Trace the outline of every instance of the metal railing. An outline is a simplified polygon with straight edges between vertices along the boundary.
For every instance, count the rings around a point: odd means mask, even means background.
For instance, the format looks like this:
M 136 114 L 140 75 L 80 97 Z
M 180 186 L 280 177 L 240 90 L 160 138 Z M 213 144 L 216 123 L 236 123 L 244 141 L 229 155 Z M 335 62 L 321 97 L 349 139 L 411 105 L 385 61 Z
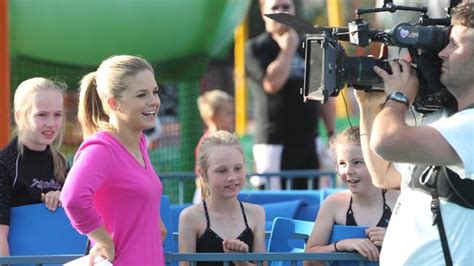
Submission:
M 81 254 L 69 254 L 65 255 L 41 255 L 19 256 L 12 256 L 0 257 L 0 265 L 11 264 L 9 265 L 20 264 L 34 264 L 38 265 L 49 264 L 63 264 L 72 261 L 84 255 Z
M 247 175 L 247 180 L 252 176 L 257 176 L 266 178 L 268 182 L 270 178 L 275 176 L 283 178 L 286 178 L 286 189 L 288 190 L 292 189 L 292 179 L 297 178 L 304 177 L 308 179 L 307 181 L 308 189 L 311 190 L 313 189 L 313 180 L 319 178 L 323 176 L 328 176 L 332 179 L 332 184 L 335 184 L 336 175 L 336 171 L 322 170 L 285 170 L 277 172 L 257 173 L 251 173 Z M 179 205 L 184 204 L 184 180 L 194 180 L 196 177 L 194 172 L 171 172 L 169 173 L 159 173 L 160 179 L 171 179 L 178 180 L 178 193 Z
M 229 266 L 231 262 L 238 261 L 251 261 L 257 264 L 258 266 L 262 266 L 264 262 L 287 261 L 293 266 L 297 266 L 297 262 L 306 261 L 324 261 L 326 266 L 336 261 L 358 261 L 360 265 L 364 265 L 368 260 L 357 253 L 343 252 L 321 253 L 301 253 L 279 252 L 274 252 L 270 253 L 165 253 L 165 261 L 168 266 L 175 262 L 188 262 L 192 266 L 196 265 L 196 262 L 206 261 L 223 262 L 223 266 Z
M 196 262 L 207 261 L 222 262 L 226 266 L 235 261 L 252 261 L 259 265 L 263 265 L 263 262 L 278 261 L 288 261 L 291 265 L 295 265 L 301 261 L 324 261 L 326 266 L 335 261 L 358 261 L 360 265 L 364 265 L 368 260 L 357 253 L 342 252 L 322 253 L 300 253 L 278 252 L 272 253 L 165 253 L 165 262 L 167 265 L 171 265 L 176 262 L 190 262 L 190 265 L 195 265 Z M 72 254 L 70 255 L 54 255 L 32 256 L 16 256 L 0 257 L 0 264 L 26 264 L 26 263 L 39 265 L 48 264 L 63 264 L 83 256 L 78 254 Z

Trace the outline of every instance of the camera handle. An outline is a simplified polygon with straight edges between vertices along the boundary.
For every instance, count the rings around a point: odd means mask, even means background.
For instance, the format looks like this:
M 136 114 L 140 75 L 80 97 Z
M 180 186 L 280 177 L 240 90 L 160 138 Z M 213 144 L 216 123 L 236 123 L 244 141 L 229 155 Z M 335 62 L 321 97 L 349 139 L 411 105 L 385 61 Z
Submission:
M 419 12 L 423 14 L 426 14 L 428 10 L 427 9 L 426 7 L 417 7 L 405 6 L 397 5 L 393 4 L 391 0 L 385 0 L 384 5 L 380 8 L 376 8 L 358 9 L 355 11 L 357 18 L 364 14 L 372 13 L 385 12 L 395 13 L 397 11 L 401 10 L 408 11 L 412 11 Z

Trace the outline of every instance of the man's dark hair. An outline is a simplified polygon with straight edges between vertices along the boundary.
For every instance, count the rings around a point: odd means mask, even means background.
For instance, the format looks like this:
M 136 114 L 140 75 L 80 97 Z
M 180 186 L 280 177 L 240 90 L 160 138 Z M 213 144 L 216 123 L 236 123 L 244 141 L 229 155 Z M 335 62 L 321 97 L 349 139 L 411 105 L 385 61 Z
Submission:
M 452 23 L 454 25 L 460 25 L 471 28 L 474 28 L 474 3 L 464 2 L 460 4 L 453 10 Z

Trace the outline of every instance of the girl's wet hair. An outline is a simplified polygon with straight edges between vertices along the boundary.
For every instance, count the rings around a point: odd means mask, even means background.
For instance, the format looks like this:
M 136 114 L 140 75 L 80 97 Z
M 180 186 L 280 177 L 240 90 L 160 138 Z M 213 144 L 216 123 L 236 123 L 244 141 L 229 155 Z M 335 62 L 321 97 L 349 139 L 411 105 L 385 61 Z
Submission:
M 333 158 L 335 158 L 336 151 L 336 147 L 338 144 L 345 143 L 354 144 L 359 146 L 361 145 L 360 138 L 360 130 L 359 126 L 352 126 L 341 132 L 337 134 L 333 137 L 330 140 L 329 144 L 330 148 Z
M 197 166 L 200 171 L 201 175 L 199 180 L 201 184 L 201 193 L 202 199 L 206 198 L 211 194 L 207 185 L 208 177 L 207 173 L 210 165 L 210 156 L 214 149 L 220 147 L 231 147 L 235 148 L 240 151 L 240 152 L 244 158 L 244 153 L 238 138 L 235 134 L 223 130 L 219 130 L 219 131 L 212 133 L 204 139 L 198 151 Z

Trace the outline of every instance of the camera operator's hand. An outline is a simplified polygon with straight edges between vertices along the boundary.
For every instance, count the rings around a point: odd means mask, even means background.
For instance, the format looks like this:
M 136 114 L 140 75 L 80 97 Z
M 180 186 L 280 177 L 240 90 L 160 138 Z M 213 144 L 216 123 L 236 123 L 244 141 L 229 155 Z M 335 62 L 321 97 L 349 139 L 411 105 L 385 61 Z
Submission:
M 391 61 L 389 62 L 393 74 L 391 75 L 381 68 L 376 66 L 372 69 L 383 79 L 386 93 L 389 94 L 394 91 L 400 91 L 405 93 L 408 97 L 410 101 L 410 104 L 412 104 L 417 94 L 418 88 L 418 80 L 416 72 L 410 65 L 407 61 L 403 60 L 399 60 L 399 62 Z
M 288 50 L 294 52 L 298 46 L 299 42 L 299 38 L 295 30 L 290 28 L 288 28 L 288 30 L 284 33 L 280 35 L 276 34 L 272 34 L 274 35 L 272 36 L 274 39 L 278 44 L 281 50 Z

